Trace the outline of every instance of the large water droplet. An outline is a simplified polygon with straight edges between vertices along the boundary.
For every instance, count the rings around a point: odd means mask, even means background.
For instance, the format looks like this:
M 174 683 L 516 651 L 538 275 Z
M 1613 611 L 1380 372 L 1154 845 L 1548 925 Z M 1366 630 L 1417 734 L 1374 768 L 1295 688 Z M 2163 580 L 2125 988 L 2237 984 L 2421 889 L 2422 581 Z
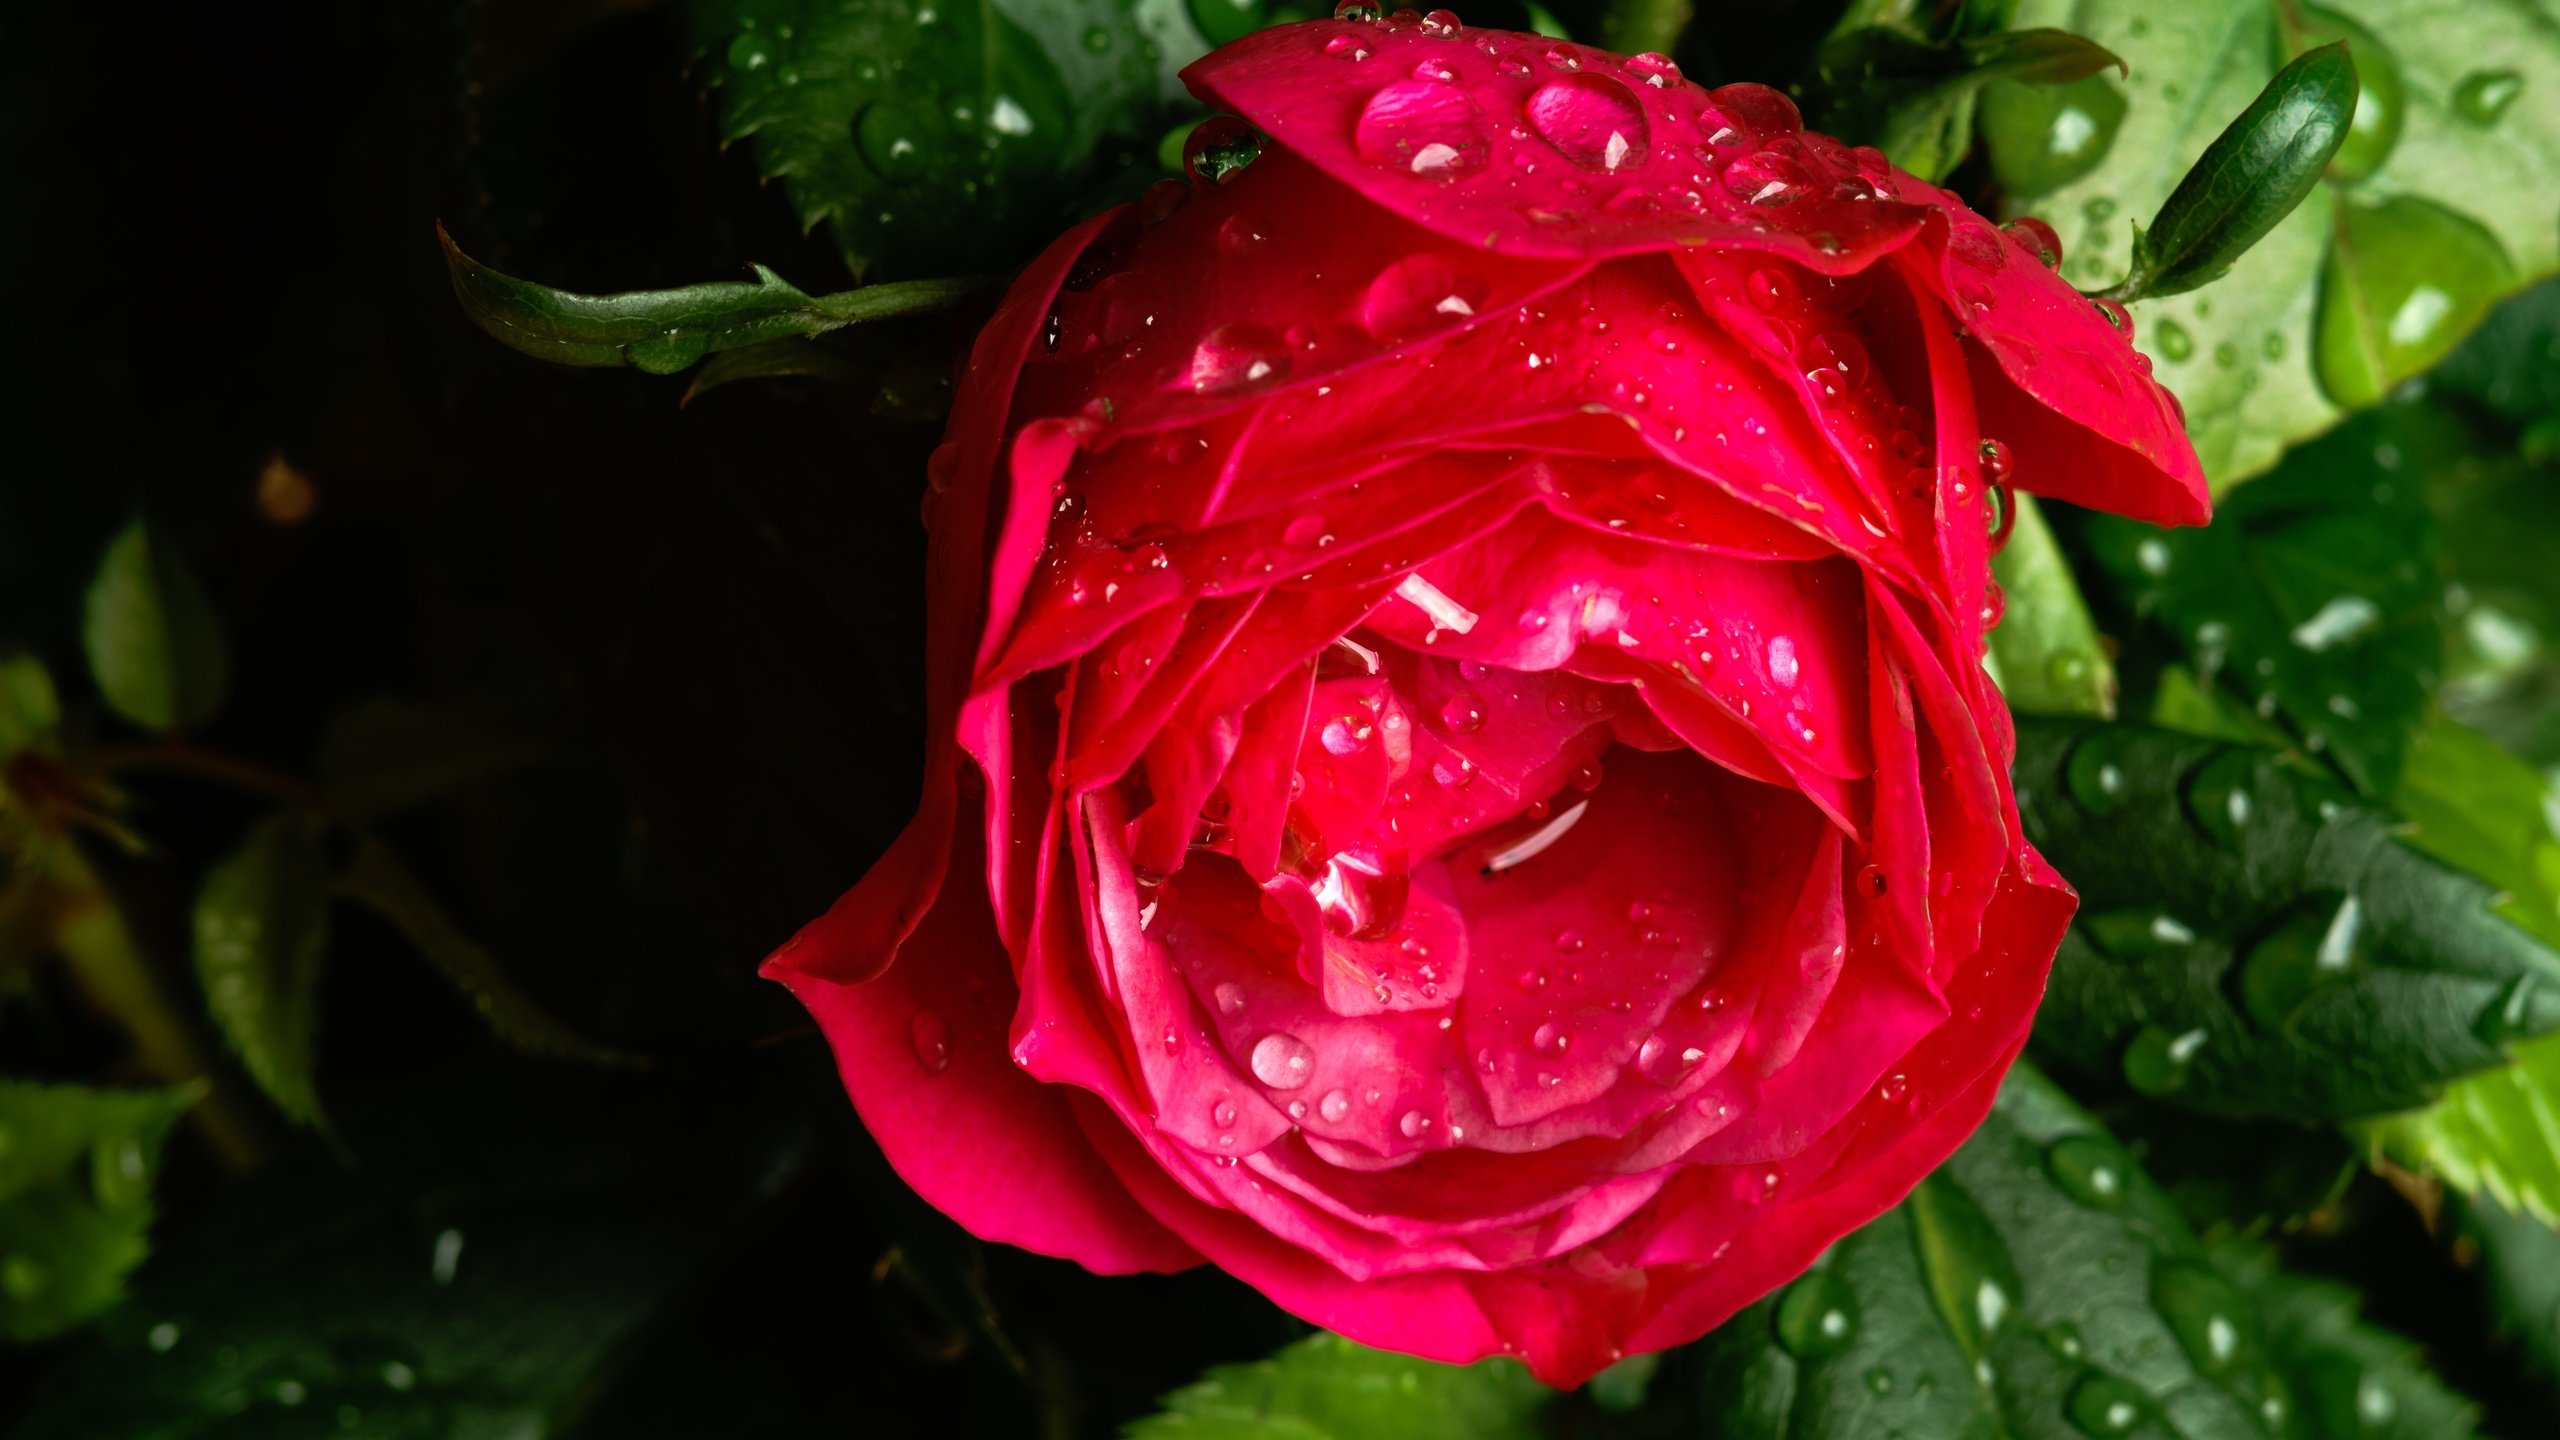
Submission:
M 2495 125 L 2521 92 L 2525 82 L 2520 73 L 2509 69 L 2475 71 L 2468 75 L 2457 85 L 2453 99 L 2454 110 L 2470 123 L 2484 127 Z
M 1639 1047 L 1636 1060 L 1639 1073 L 1655 1084 L 1669 1088 L 1677 1085 L 1691 1073 L 1705 1057 L 1702 1050 L 1656 1033 Z
M 1262 1037 L 1252 1049 L 1249 1059 L 1250 1067 L 1256 1078 L 1273 1089 L 1294 1089 L 1305 1085 L 1312 1074 L 1314 1053 L 1310 1046 L 1296 1037 L 1282 1032 L 1273 1032 Z
M 2086 736 L 2071 752 L 2065 764 L 2065 785 L 2074 802 L 2092 818 L 2105 819 L 2120 810 L 2129 796 L 2130 782 L 2108 733 L 2101 731 Z
M 2113 1141 L 2098 1135 L 2071 1135 L 2055 1141 L 2046 1152 L 2047 1169 L 2058 1186 L 2079 1203 L 2102 1210 L 2119 1210 L 2126 1204 L 2128 1181 L 2133 1172 L 2129 1157 Z
M 1198 393 L 1225 393 L 1272 381 L 1286 374 L 1291 361 L 1282 339 L 1268 328 L 1250 321 L 1221 326 L 1199 343 L 1178 382 Z
M 1259 157 L 1264 144 L 1261 135 L 1245 122 L 1230 116 L 1214 116 L 1194 127 L 1184 144 L 1184 169 L 1199 182 L 1226 185 Z
M 1399 1118 L 1398 1131 L 1408 1139 L 1418 1139 L 1432 1127 L 1433 1121 L 1420 1110 L 1408 1110 Z
M 2515 269 L 2499 239 L 2471 218 L 2419 197 L 2402 195 L 2375 204 L 2341 203 L 2336 216 L 2336 237 L 2323 270 L 2314 339 L 2316 371 L 2324 390 L 2344 408 L 2361 409 L 2376 403 L 2400 381 L 2430 366 L 2475 326 L 2497 299 L 2515 286 Z
M 2144 1420 L 2148 1404 L 2142 1392 L 2124 1379 L 2094 1371 L 2075 1384 L 2066 1401 L 2066 1411 L 2075 1426 L 2095 1437 L 2127 1436 Z
M 1813 193 L 1813 174 L 1803 163 L 1787 155 L 1770 151 L 1761 151 L 1738 158 L 1723 171 L 1722 183 L 1728 192 L 1757 206 L 1786 206 L 1807 198 Z
M 861 155 L 882 178 L 894 184 L 907 184 L 925 177 L 930 168 L 926 147 L 931 143 L 933 119 L 925 112 L 896 101 L 880 101 L 866 107 L 857 117 L 854 127 L 857 147 Z
M 2282 1030 L 2313 994 L 2352 975 L 2366 961 L 2368 948 L 2362 909 L 2357 897 L 2332 894 L 2304 899 L 2244 951 L 2239 977 L 2242 1001 L 2250 1016 L 2271 1030 Z
M 2144 1025 L 2127 1048 L 2121 1066 L 2128 1083 L 2143 1093 L 2156 1096 L 2172 1093 L 2187 1084 L 2194 1062 L 2208 1044 L 2208 1032 L 2200 1027 L 2176 1032 L 2159 1025 Z
M 1650 128 L 1641 104 L 1622 82 L 1604 75 L 1578 71 L 1541 86 L 1526 102 L 1526 116 L 1532 128 L 1561 154 L 1585 169 L 1615 172 L 1643 162 L 1650 152 Z
M 2346 40 L 2358 81 L 2358 97 L 2346 137 L 2331 160 L 2328 173 L 2338 180 L 2351 182 L 2367 177 L 2383 165 L 2400 134 L 2406 110 L 2401 71 L 2395 54 L 2379 37 L 2354 19 L 2316 5 L 2301 4 L 2294 41 L 2302 50 Z
M 1842 1352 L 1855 1343 L 1859 1316 L 1855 1293 L 1846 1281 L 1826 1270 L 1809 1273 L 1790 1287 L 1777 1308 L 1775 1323 L 1780 1343 L 1798 1359 L 1819 1359 Z
M 2199 767 L 2187 783 L 2184 799 L 2189 816 L 2203 830 L 2226 848 L 2240 850 L 2244 834 L 2254 815 L 2255 802 L 2252 796 L 2255 762 L 2247 752 L 2232 749 Z
M 1385 267 L 1364 291 L 1359 308 L 1360 323 L 1378 340 L 1394 342 L 1434 329 L 1461 324 L 1477 315 L 1487 299 L 1488 287 L 1479 277 L 1462 272 L 1439 254 L 1421 254 L 1403 257 Z
M 1418 176 L 1453 179 L 1481 167 L 1489 150 L 1482 113 L 1466 87 L 1409 78 L 1383 87 L 1368 100 L 1354 127 L 1356 153 L 1366 162 Z
M 910 1033 L 912 1048 L 919 1062 L 928 1073 L 939 1073 L 948 1067 L 951 1051 L 947 1022 L 939 1013 L 931 1010 L 921 1010 L 912 1019 Z
M 2167 1321 L 2198 1370 L 2207 1376 L 2219 1378 L 2232 1373 L 2245 1356 L 2249 1307 L 2237 1288 L 2221 1274 L 2196 1261 L 2177 1261 L 2155 1268 L 2151 1281 L 2151 1302 Z

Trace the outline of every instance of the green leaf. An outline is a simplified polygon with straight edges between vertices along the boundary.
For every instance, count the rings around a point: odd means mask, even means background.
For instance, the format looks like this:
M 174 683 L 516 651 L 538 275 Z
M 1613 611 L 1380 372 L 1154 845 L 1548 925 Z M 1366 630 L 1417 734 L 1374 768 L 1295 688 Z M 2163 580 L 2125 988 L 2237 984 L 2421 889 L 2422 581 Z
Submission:
M 791 337 L 811 337 L 863 322 L 950 308 L 982 294 L 988 283 L 978 280 L 912 280 L 811 297 L 759 264 L 754 282 L 720 282 L 667 290 L 593 296 L 552 289 L 503 274 L 470 258 L 439 228 L 438 234 L 456 296 L 472 322 L 505 345 L 540 359 L 572 366 L 630 366 L 656 374 L 675 373 L 714 353 Z
M 172 545 L 137 519 L 110 543 L 91 581 L 85 601 L 84 642 L 89 666 L 104 698 L 121 716 L 158 731 L 191 727 L 208 718 L 221 701 L 228 677 L 228 656 L 219 623 L 198 580 Z
M 1994 575 L 2007 596 L 2004 616 L 1990 636 L 2003 693 L 2014 709 L 2026 713 L 2112 717 L 2117 685 L 2115 672 L 2069 564 L 2033 497 L 2013 492 L 2009 499 L 2017 511 L 2006 547 L 1994 558 Z
M 1528 1440 L 1542 1433 L 1534 1419 L 1556 1393 L 1537 1383 L 1518 1363 L 1498 1358 L 1462 1368 L 1365 1348 L 1334 1335 L 1320 1334 L 1287 1347 L 1264 1361 L 1214 1368 L 1199 1382 L 1165 1398 L 1165 1413 L 1135 1422 L 1124 1432 L 1129 1440 L 1361 1440 L 1393 1435 L 1400 1440 Z
M 609 1065 L 640 1064 L 639 1056 L 594 1041 L 557 1017 L 513 981 L 487 949 L 466 935 L 394 853 L 378 839 L 365 838 L 337 881 L 337 892 L 382 914 L 463 993 L 496 1035 L 528 1052 Z
M 2036 1028 L 2037 1053 L 2092 1075 L 2118 1074 L 2136 1090 L 2214 1113 L 2305 1120 L 2373 1115 L 2427 1103 L 2448 1080 L 2503 1064 L 2508 1043 L 2560 1027 L 2560 955 L 2495 913 L 2490 888 L 2402 843 L 2396 817 L 2267 751 L 2149 729 L 2034 720 L 2020 723 L 2016 789 L 2029 836 L 2082 893 L 2082 909 L 2059 954 Z
M 14 1440 L 278 1440 L 341 1435 L 538 1440 L 571 1435 L 650 1333 L 752 1226 L 771 1222 L 801 1158 L 767 1118 L 788 1111 L 788 1101 L 770 1093 L 703 1095 L 699 1075 L 682 1088 L 613 1089 L 518 1073 L 505 1089 L 469 1075 L 439 1075 L 404 1111 L 350 1115 L 346 1144 L 365 1164 L 323 1151 L 258 1176 L 198 1217 L 136 1276 L 133 1297 L 51 1365 L 10 1433 Z
M 691 25 L 727 141 L 751 140 L 760 173 L 782 180 L 805 225 L 829 224 L 854 272 L 1010 268 L 1072 219 L 1065 209 L 1076 196 L 1151 159 L 1146 143 L 1188 106 L 1173 75 L 1212 42 L 1235 38 L 1263 22 L 1264 0 L 1030 0 L 891 0 L 851 6 L 818 0 L 690 0 Z
M 2510 421 L 2529 422 L 2560 413 L 2560 282 L 2543 282 L 2500 305 L 2473 335 L 2431 373 L 2430 384 L 2435 390 L 2473 397 Z
M 2013 211 L 2044 216 L 2065 240 L 2065 275 L 2092 290 L 2120 281 L 2131 269 L 2135 220 L 2156 212 L 2219 131 L 2292 56 L 2346 35 L 2364 96 L 2333 174 L 2233 266 L 2228 283 L 2142 306 L 2139 342 L 2185 405 L 2191 435 L 2218 488 L 2266 470 L 2290 444 L 2327 429 L 2368 395 L 2442 356 L 2499 293 L 2560 268 L 2560 235 L 2546 198 L 2560 187 L 2560 30 L 2537 5 L 2446 0 L 2341 0 L 2324 8 L 2294 0 L 2160 0 L 2133 6 L 2098 0 L 2020 0 L 2013 23 L 2076 30 L 2125 57 L 2131 66 L 2120 113 L 2083 95 L 2047 106 L 1996 92 L 1983 107 L 1983 135 Z M 2466 238 L 2463 263 L 2404 249 L 2418 234 L 2493 239 L 2498 255 L 2484 263 Z M 2338 315 L 2370 317 L 2335 340 L 2359 366 L 2317 364 L 2331 337 L 2320 317 L 2334 306 Z M 2413 206 L 2456 217 L 2460 228 L 2408 218 Z M 2358 332 L 2382 337 L 2370 351 L 2352 343 Z
M 2407 844 L 2467 871 L 2501 891 L 2496 911 L 2548 943 L 2560 947 L 2560 836 L 2555 836 L 2554 813 L 2560 804 L 2551 782 L 2485 737 L 2438 716 L 2415 747 L 2395 800 L 2411 823 Z M 2357 1128 L 2366 1144 L 2412 1170 L 2439 1177 L 2468 1195 L 2484 1193 L 2560 1225 L 2560 1036 L 2520 1044 L 2513 1065 L 2461 1079 L 2425 1110 L 2380 1118 Z
M 50 749 L 57 741 L 61 718 L 59 699 L 49 673 L 41 661 L 27 654 L 0 654 L 0 761 L 28 749 Z
M 2230 1119 L 2154 1103 L 2144 1096 L 2100 1107 L 2099 1116 L 2141 1161 L 2148 1176 L 2175 1204 L 2191 1228 L 2207 1239 L 2292 1230 L 2339 1201 L 2364 1167 L 2364 1152 L 2332 1124 Z
M 2433 532 L 2420 477 L 2437 456 L 2467 451 L 2469 437 L 2444 413 L 2421 407 L 2393 407 L 2304 447 L 2266 478 L 2226 498 L 2207 527 L 2168 531 L 2104 516 L 2091 521 L 2087 539 L 2126 608 L 2160 626 L 2208 689 L 2277 724 L 2368 794 L 2388 795 L 2443 661 L 2437 616 L 2442 590 L 2431 565 Z
M 2340 42 L 2305 52 L 2283 68 L 2205 150 L 2134 243 L 2129 273 L 2107 294 L 2126 302 L 2185 293 L 2223 276 L 2231 265 L 2299 205 L 2347 138 L 2358 97 L 2357 71 Z
M 564 749 L 552 720 L 538 704 L 517 698 L 478 696 L 432 705 L 380 696 L 357 702 L 334 715 L 322 740 L 316 768 L 335 815 L 362 824 L 436 799 L 474 782 L 563 758 Z
M 192 920 L 194 963 L 210 1015 L 252 1076 L 286 1115 L 303 1124 L 324 1123 L 315 1082 L 319 984 L 326 955 L 331 877 L 319 824 L 307 815 L 289 812 L 269 816 L 209 873 L 195 901 Z
M 0 1336 L 23 1343 L 62 1333 L 107 1309 L 122 1295 L 124 1278 L 146 1256 L 153 1211 L 151 1192 L 160 1150 L 171 1127 L 200 1090 L 114 1091 L 0 1080 Z
M 2502 453 L 2431 465 L 2428 490 L 2443 536 L 2448 660 L 2440 700 L 2445 709 L 2537 765 L 2560 763 L 2560 585 L 2560 486 L 2552 483 L 2554 472 Z M 2521 377 L 2557 367 L 2517 355 L 2512 366 Z
M 1704 1432 L 1733 1440 L 1899 1435 L 1908 1440 L 1971 1440 L 1987 1436 L 2175 1436 L 2185 1440 L 2262 1440 L 2271 1433 L 2424 1438 L 2465 1432 L 2435 1427 L 2447 1395 L 2408 1367 L 2401 1346 L 2332 1309 L 2308 1315 L 2297 1283 L 2247 1270 L 2227 1277 L 2118 1143 L 2047 1081 L 2022 1064 L 2006 1080 L 1991 1115 L 1967 1143 L 1899 1207 L 1842 1240 L 1803 1278 L 1725 1324 L 1698 1345 Z M 2298 1407 L 2322 1414 L 2336 1382 L 2388 1384 L 2403 1408 L 2363 1429 L 2289 1429 Z
M 880 365 L 821 342 L 800 338 L 787 338 L 723 353 L 704 365 L 683 397 L 688 405 L 705 393 L 739 381 L 762 379 L 812 379 L 854 390 L 867 391 L 880 381 Z
M 2408 1341 L 2360 1322 L 2357 1297 L 2343 1286 L 2282 1271 L 2272 1251 L 2240 1241 L 2214 1247 L 2215 1266 L 2238 1285 L 2256 1309 L 2265 1352 L 2293 1390 L 2302 1433 L 2321 1436 L 2391 1437 L 2395 1440 L 2455 1440 L 2475 1434 L 2476 1407 L 2434 1377 Z
M 1997 79 L 2039 85 L 2066 85 L 2123 64 L 2113 53 L 2076 34 L 2054 29 L 2025 30 L 1966 39 L 1925 40 L 1896 25 L 1881 24 L 1840 31 L 1825 43 L 1817 58 L 1814 105 L 1822 128 L 1852 142 L 1875 144 L 1903 168 L 1934 181 L 1943 179 L 1970 149 L 1975 100 L 1985 85 Z
M 2560 1384 L 2560 1234 L 2547 1223 L 2493 1204 L 2472 1204 L 2453 1199 L 2447 1203 L 2448 1221 L 2445 1228 L 2453 1235 L 2457 1259 L 2469 1249 L 2482 1286 L 2489 1331 L 2513 1350 L 2521 1370 L 2539 1379 L 2546 1388 Z

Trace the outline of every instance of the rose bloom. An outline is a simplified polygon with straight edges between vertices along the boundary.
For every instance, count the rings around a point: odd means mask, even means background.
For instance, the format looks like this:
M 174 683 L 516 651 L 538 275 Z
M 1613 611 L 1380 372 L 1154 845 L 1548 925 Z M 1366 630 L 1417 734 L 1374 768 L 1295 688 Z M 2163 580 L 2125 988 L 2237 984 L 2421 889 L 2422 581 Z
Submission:
M 2010 485 L 2158 522 L 2202 520 L 2206 493 L 2175 404 L 2130 345 L 2124 320 L 2057 279 L 2052 232 L 2029 221 L 2003 231 L 1881 157 L 1808 132 L 1774 90 L 1689 84 L 1670 63 L 1404 13 L 1265 29 L 1192 66 L 1189 88 L 1229 115 L 1193 137 L 1191 178 L 1072 229 L 1025 272 L 977 342 L 930 476 L 929 747 L 918 815 L 861 883 L 768 962 L 824 1026 L 861 1119 L 920 1194 L 978 1234 L 1116 1273 L 1215 1263 L 1305 1318 L 1368 1343 L 1453 1362 L 1509 1352 L 1556 1385 L 1707 1331 L 1900 1198 L 1975 1128 L 2023 1041 L 2074 896 L 2024 841 L 2008 783 L 2010 721 L 1979 660 L 2002 601 L 1989 573 Z

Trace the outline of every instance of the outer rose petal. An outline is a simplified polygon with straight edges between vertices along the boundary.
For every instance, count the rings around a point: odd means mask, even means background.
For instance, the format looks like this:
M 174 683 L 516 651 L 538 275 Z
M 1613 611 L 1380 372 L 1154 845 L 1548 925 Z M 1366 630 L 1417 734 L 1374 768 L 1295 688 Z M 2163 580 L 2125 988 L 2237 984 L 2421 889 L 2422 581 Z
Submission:
M 1200 1263 L 1199 1255 L 1135 1204 L 1076 1129 L 1062 1089 L 1034 1081 L 1013 1063 L 1005 1043 L 1015 994 L 1010 968 L 981 889 L 965 882 L 949 887 L 912 936 L 916 955 L 873 980 L 845 985 L 819 977 L 832 966 L 825 955 L 779 976 L 818 1021 L 836 1055 L 845 1086 L 863 1122 L 896 1170 L 924 1199 L 981 1237 L 1072 1260 L 1100 1273 L 1172 1272 Z M 974 840 L 962 844 L 964 862 L 974 858 Z

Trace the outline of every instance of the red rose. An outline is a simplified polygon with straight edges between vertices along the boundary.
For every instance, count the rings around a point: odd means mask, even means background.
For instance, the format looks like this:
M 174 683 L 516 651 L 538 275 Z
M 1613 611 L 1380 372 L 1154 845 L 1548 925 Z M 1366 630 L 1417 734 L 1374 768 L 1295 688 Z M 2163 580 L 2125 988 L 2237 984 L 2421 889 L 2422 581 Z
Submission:
M 1511 1352 L 1555 1384 L 1701 1334 L 1898 1199 L 1975 1127 L 2022 1041 L 2073 898 L 2019 834 L 2005 707 L 1980 668 L 2004 483 L 2162 522 L 2204 518 L 2204 485 L 2175 410 L 2109 317 L 2058 279 L 2042 227 L 2002 231 L 1880 157 L 1808 132 L 1773 90 L 1689 85 L 1670 63 L 1406 15 L 1267 29 L 1194 65 L 1190 88 L 1235 116 L 1194 137 L 1193 181 L 1074 228 L 1023 275 L 978 342 L 931 478 L 930 746 L 919 815 L 859 885 L 769 962 L 823 1023 L 863 1121 L 916 1190 L 979 1234 L 1116 1272 L 1218 1263 L 1296 1313 L 1362 1341 L 1452 1361 Z

